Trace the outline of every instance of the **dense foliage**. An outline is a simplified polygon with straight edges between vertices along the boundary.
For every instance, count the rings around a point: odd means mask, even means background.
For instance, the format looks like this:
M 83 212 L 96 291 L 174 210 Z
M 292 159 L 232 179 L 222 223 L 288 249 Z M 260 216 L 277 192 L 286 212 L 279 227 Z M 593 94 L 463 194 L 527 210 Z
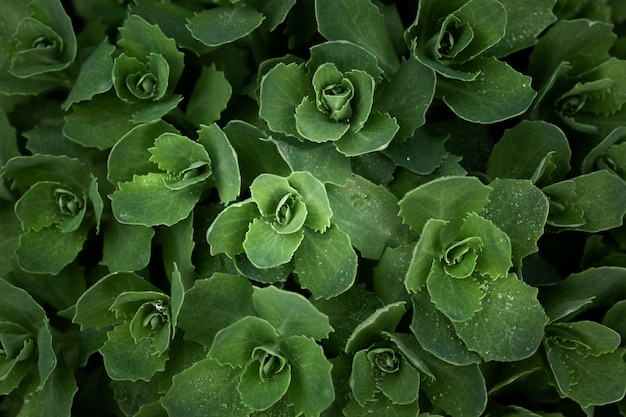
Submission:
M 8 417 L 290 417 L 382 416 L 397 417 L 626 417 L 626 142 L 626 2 L 616 0 L 2 0 L 0 16 L 0 415 Z

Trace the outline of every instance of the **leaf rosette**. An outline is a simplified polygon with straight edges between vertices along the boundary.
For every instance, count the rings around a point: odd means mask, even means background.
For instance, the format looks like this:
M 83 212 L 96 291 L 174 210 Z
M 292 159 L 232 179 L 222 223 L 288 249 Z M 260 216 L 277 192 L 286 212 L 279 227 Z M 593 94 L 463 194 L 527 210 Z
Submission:
M 211 254 L 224 253 L 235 261 L 243 255 L 256 269 L 269 270 L 276 268 L 287 268 L 287 274 L 293 270 L 298 274 L 300 284 L 313 292 L 316 297 L 332 297 L 348 289 L 354 281 L 356 273 L 356 254 L 352 248 L 348 235 L 331 222 L 332 212 L 324 184 L 307 171 L 295 171 L 286 177 L 265 173 L 255 178 L 250 187 L 251 198 L 228 206 L 217 216 L 207 231 L 207 240 L 211 247 Z M 280 275 L 275 275 L 269 282 L 284 280 Z
M 0 74 L 0 91 L 6 94 L 36 94 L 58 86 L 68 87 L 70 79 L 65 71 L 75 60 L 77 48 L 76 39 L 70 18 L 66 13 L 60 1 L 33 0 L 33 1 L 5 5 L 8 9 L 0 21 L 3 28 L 0 32 Z
M 98 190 L 97 180 L 79 160 L 63 156 L 36 155 L 13 157 L 3 168 L 0 176 L 12 179 L 12 187 L 28 187 L 15 204 L 15 212 L 22 225 L 23 232 L 20 237 L 16 253 L 21 268 L 29 272 L 56 274 L 73 261 L 81 250 L 89 232 L 94 226 L 98 231 L 103 208 L 103 202 Z
M 260 87 L 260 115 L 268 124 L 271 130 L 316 143 L 332 142 L 338 151 L 347 156 L 356 156 L 385 149 L 393 139 L 400 128 L 398 121 L 387 112 L 377 109 L 375 105 L 375 94 L 381 73 L 374 55 L 358 46 L 345 41 L 320 44 L 313 50 L 311 59 L 304 64 L 288 63 L 279 63 L 272 68 L 262 77 Z M 283 87 L 284 82 L 289 82 L 294 88 L 287 93 Z M 342 51 L 353 59 L 340 58 L 338 51 Z

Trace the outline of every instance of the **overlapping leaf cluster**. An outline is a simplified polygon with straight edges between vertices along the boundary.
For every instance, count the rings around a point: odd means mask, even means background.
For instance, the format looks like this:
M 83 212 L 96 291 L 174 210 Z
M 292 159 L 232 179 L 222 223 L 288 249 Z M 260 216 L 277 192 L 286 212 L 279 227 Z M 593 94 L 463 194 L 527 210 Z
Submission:
M 271 0 L 74 0 L 8 0 L 0 15 L 0 415 L 23 417 L 116 416 L 126 417 L 265 416 L 539 417 L 626 416 L 626 51 L 626 7 L 621 0 Z

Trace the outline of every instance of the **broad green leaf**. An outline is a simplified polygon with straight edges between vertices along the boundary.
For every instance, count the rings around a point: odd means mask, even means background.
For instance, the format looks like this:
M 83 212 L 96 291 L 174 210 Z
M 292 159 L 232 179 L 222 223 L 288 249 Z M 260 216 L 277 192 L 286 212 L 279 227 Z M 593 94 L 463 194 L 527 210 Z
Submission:
M 163 225 L 170 226 L 184 219 L 189 215 L 200 198 L 202 191 L 201 184 L 192 186 L 179 190 L 172 190 L 167 187 L 165 181 L 166 174 L 156 173 L 150 173 L 146 175 L 136 175 L 131 182 L 120 183 L 117 191 L 113 192 L 110 196 L 113 212 L 117 220 L 122 223 L 149 226 Z
M 361 406 L 365 406 L 367 402 L 371 402 L 374 398 L 375 395 L 379 390 L 376 383 L 377 376 L 372 365 L 367 357 L 368 350 L 364 349 L 359 351 L 354 355 L 352 363 L 352 369 L 349 381 L 353 397 Z
M 260 283 L 269 284 L 274 284 L 287 281 L 293 271 L 293 262 L 289 262 L 272 268 L 258 268 L 252 264 L 245 254 L 241 254 L 233 257 L 234 267 L 238 273 L 247 278 Z
M 409 361 L 400 355 L 399 358 L 400 363 L 398 371 L 393 373 L 383 374 L 378 382 L 381 391 L 395 404 L 409 404 L 417 401 L 419 393 L 420 381 L 420 374 L 409 362 Z
M 151 228 L 143 226 L 122 224 L 115 221 L 108 221 L 103 229 L 103 257 L 100 264 L 106 265 L 110 272 L 131 271 L 137 271 L 143 269 L 148 265 L 151 254 L 151 243 L 155 231 Z
M 32 297 L 28 292 L 10 283 L 3 278 L 0 278 L 0 308 L 0 322 L 13 323 L 30 332 L 34 336 L 47 319 L 43 309 Z
M 399 128 L 398 124 L 395 119 L 387 114 L 376 113 L 372 113 L 362 129 L 358 131 L 348 130 L 341 138 L 334 142 L 337 149 L 346 156 L 351 157 L 382 150 L 387 147 L 394 137 Z
M 350 166 L 350 160 L 336 150 L 332 144 L 317 144 L 306 141 L 301 142 L 296 140 L 282 139 L 275 138 L 274 142 L 280 154 L 289 165 L 292 171 L 307 171 L 322 182 L 337 185 L 344 185 L 351 177 L 352 172 Z
M 55 198 L 55 190 L 64 188 L 63 184 L 55 182 L 40 181 L 29 188 L 20 198 L 15 204 L 15 214 L 20 221 L 24 229 L 38 231 L 49 226 L 56 225 L 60 226 L 65 220 L 69 220 L 67 214 L 60 211 L 59 202 L 60 197 Z M 84 216 L 86 208 L 84 198 L 75 200 L 77 212 L 72 217 L 77 218 L 78 222 L 75 226 L 79 226 Z M 65 194 L 77 196 L 70 192 Z
M 354 330 L 347 342 L 344 350 L 349 353 L 353 353 L 366 348 L 383 338 L 382 332 L 393 332 L 400 321 L 406 310 L 404 302 L 397 302 L 380 308 L 373 313 L 365 320 L 360 323 Z
M 259 213 L 256 204 L 249 199 L 244 201 L 232 204 L 220 212 L 207 231 L 206 238 L 210 246 L 211 255 L 215 255 L 219 253 L 224 253 L 233 258 L 234 256 L 244 252 L 243 243 L 250 224 L 254 219 L 259 217 Z
M 342 73 L 346 73 L 354 69 L 357 69 L 367 73 L 377 81 L 382 77 L 382 70 L 379 68 L 376 56 L 368 50 L 354 43 L 347 40 L 339 39 L 341 40 L 330 41 L 314 45 L 310 49 L 310 57 L 305 66 L 311 71 L 313 71 L 324 63 L 332 63 Z
M 386 304 L 390 304 L 397 301 L 409 301 L 410 297 L 404 283 L 406 273 L 409 267 L 413 249 L 415 245 L 411 243 L 407 243 L 394 247 L 387 248 L 376 265 L 373 270 L 373 285 L 374 293 Z
M 194 239 L 194 212 L 190 216 L 177 223 L 171 227 L 159 229 L 158 239 L 161 241 L 162 260 L 166 275 L 172 282 L 175 275 L 180 275 L 180 283 L 185 290 L 191 288 L 199 274 L 196 271 L 193 258 L 194 252 L 197 248 Z
M 265 16 L 266 19 L 264 23 L 269 31 L 274 31 L 278 25 L 285 21 L 285 20 L 296 1 L 297 0 L 274 0 L 270 1 L 264 0 L 248 0 L 247 4 L 252 5 Z
M 352 247 L 350 237 L 337 226 L 333 224 L 323 233 L 307 230 L 304 234 L 304 238 L 294 254 L 294 269 L 301 287 L 310 290 L 314 298 L 330 298 L 341 294 L 352 286 L 356 277 L 358 262 L 357 255 Z
M 256 218 L 250 224 L 243 243 L 243 247 L 248 258 L 257 268 L 272 268 L 289 262 L 300 245 L 304 237 L 304 231 L 301 229 L 293 233 L 287 234 L 283 234 L 277 233 L 271 225 L 261 218 Z
M 589 355 L 546 341 L 546 354 L 550 368 L 554 374 L 556 386 L 562 396 L 570 398 L 585 408 L 594 405 L 602 405 L 619 401 L 626 393 L 626 363 L 623 358 L 625 349 L 617 349 L 613 352 L 597 356 Z M 560 373 L 558 369 L 564 369 L 567 373 Z
M 248 364 L 242 373 L 237 389 L 239 391 L 242 402 L 247 406 L 255 410 L 265 410 L 273 405 L 281 399 L 287 391 L 291 381 L 291 370 L 290 366 L 287 362 L 281 371 L 269 378 L 262 379 L 259 375 L 262 372 L 260 368 L 263 364 L 259 361 L 253 361 Z
M 71 113 L 65 117 L 65 122 L 63 133 L 71 140 L 85 147 L 103 150 L 111 147 L 136 125 L 130 120 L 134 110 L 133 105 L 120 101 L 114 94 L 109 92 L 95 97 L 88 101 L 73 104 Z
M 295 110 L 295 118 L 297 133 L 301 136 L 316 143 L 320 143 L 330 141 L 335 141 L 342 137 L 350 128 L 350 124 L 345 121 L 336 121 L 330 118 L 328 114 L 319 110 L 314 100 L 310 97 L 305 97 Z
M 33 154 L 59 155 L 65 155 L 74 158 L 79 158 L 86 151 L 83 147 L 65 137 L 63 133 L 64 121 L 61 116 L 49 121 L 42 125 L 39 125 L 30 130 L 22 133 L 27 140 L 25 147 Z M 0 155 L 5 152 L 13 152 L 11 141 L 15 140 L 8 137 L 6 139 L 6 151 L 0 150 Z M 19 152 L 12 155 L 18 156 Z M 9 124 L 8 129 L 12 129 Z M 1 155 L 0 159 L 4 159 Z
M 412 136 L 417 128 L 425 123 L 425 114 L 430 105 L 435 93 L 436 76 L 433 70 L 423 65 L 413 57 L 402 61 L 398 70 L 391 76 L 389 80 L 378 87 L 374 102 L 374 109 L 379 112 L 388 114 L 395 119 L 400 127 L 395 140 L 401 141 Z
M 465 366 L 474 363 L 478 363 L 482 360 L 475 352 L 469 351 L 467 347 L 457 334 L 452 323 L 449 318 L 436 308 L 425 291 L 419 291 L 412 295 L 413 311 L 410 327 L 417 340 L 424 350 L 429 352 L 438 358 L 453 365 Z
M 189 100 L 185 109 L 185 114 L 188 119 L 196 125 L 208 125 L 220 119 L 221 112 L 225 110 L 232 93 L 232 89 L 230 84 L 222 71 L 216 70 L 215 65 L 211 63 L 211 66 L 203 67 L 199 75 L 189 96 Z
M 78 389 L 73 373 L 64 362 L 61 362 L 51 374 L 45 385 L 41 386 L 36 386 L 37 380 L 35 377 L 30 383 L 24 396 L 23 404 L 20 410 L 20 416 L 39 416 L 62 417 L 70 415 L 74 397 Z
M 317 345 L 314 340 L 304 336 L 292 336 L 279 341 L 279 350 L 287 359 L 291 367 L 291 382 L 287 392 L 288 402 L 294 406 L 297 414 L 304 414 L 308 416 L 319 416 L 321 412 L 330 406 L 334 399 L 335 395 L 331 373 L 332 365 L 325 356 L 321 346 Z
M 218 331 L 208 353 L 209 357 L 213 358 L 222 364 L 226 364 L 235 367 L 244 367 L 250 361 L 255 348 L 263 346 L 273 346 L 279 338 L 277 330 L 268 322 L 261 318 L 253 316 L 246 316 L 234 323 Z
M 434 405 L 439 407 L 452 417 L 480 417 L 487 406 L 487 394 L 484 378 L 477 363 L 464 366 L 453 365 L 436 358 L 427 352 L 419 352 L 420 358 L 424 361 L 432 372 L 435 378 L 426 378 L 422 380 L 421 388 Z
M 157 101 L 146 101 L 139 103 L 133 105 L 135 110 L 132 115 L 131 121 L 136 124 L 148 123 L 160 120 L 160 119 L 171 111 L 175 109 L 182 99 L 182 96 L 178 95 L 171 95 L 169 96 Z
M 330 225 L 330 220 L 332 216 L 332 212 L 324 184 L 307 171 L 297 171 L 291 173 L 287 178 L 290 185 L 298 192 L 307 208 L 307 213 L 305 225 L 316 231 L 323 233 Z
M 143 292 L 146 291 L 159 291 L 151 284 L 142 277 L 132 272 L 120 272 L 107 275 L 98 281 L 83 293 L 76 303 L 75 313 L 72 321 L 80 325 L 82 330 L 92 327 L 100 329 L 119 324 L 122 322 L 110 308 L 121 293 L 131 291 Z
M 551 24 L 557 19 L 552 10 L 557 2 L 556 0 L 534 0 L 521 3 L 514 0 L 497 0 L 504 5 L 507 16 L 506 22 L 507 22 L 505 35 L 499 42 L 486 52 L 498 57 L 506 56 L 514 52 L 530 47 L 537 43 L 537 37 Z
M 20 267 L 27 272 L 44 273 L 55 275 L 74 260 L 83 247 L 89 231 L 89 226 L 84 225 L 75 231 L 66 233 L 56 226 L 50 226 L 38 231 L 29 230 L 21 234 L 19 238 L 19 244 L 15 252 Z
M 314 92 L 309 78 L 306 73 L 303 65 L 279 63 L 263 76 L 260 85 L 259 108 L 259 116 L 266 121 L 269 128 L 274 131 L 297 137 L 299 136 L 294 115 L 296 109 L 306 96 L 313 96 Z
M 112 86 L 111 74 L 113 69 L 113 61 L 112 57 L 115 47 L 105 40 L 95 49 L 84 63 L 79 74 L 62 106 L 64 110 L 69 109 L 71 105 L 77 102 L 89 100 L 95 96 L 109 90 Z
M 480 212 L 484 206 L 488 203 L 491 187 L 482 184 L 477 177 L 442 177 L 424 184 L 407 193 L 399 202 L 400 210 L 399 214 L 404 223 L 408 224 L 414 231 L 421 233 L 424 226 L 429 219 L 451 220 L 461 218 L 471 212 Z
M 311 302 L 299 294 L 279 289 L 273 286 L 262 288 L 254 287 L 253 298 L 254 306 L 259 316 L 267 321 L 274 327 L 281 338 L 299 335 L 310 337 L 316 340 L 327 338 L 329 334 L 333 329 L 330 325 L 327 316 L 316 309 Z
M 527 110 L 537 94 L 531 87 L 531 78 L 518 72 L 507 64 L 494 58 L 486 58 L 478 57 L 464 64 L 463 68 L 469 72 L 476 71 L 481 73 L 472 81 L 465 81 L 441 78 L 437 84 L 436 96 L 442 99 L 452 110 L 455 114 L 465 120 L 475 123 L 495 123 L 521 114 Z
M 489 195 L 490 200 L 483 209 L 481 216 L 491 221 L 496 227 L 507 235 L 510 240 L 511 252 L 511 258 L 515 266 L 521 265 L 523 258 L 539 250 L 537 243 L 543 234 L 549 210 L 549 203 L 542 191 L 526 180 L 506 179 L 496 179 L 489 184 L 493 189 Z
M 109 154 L 107 165 L 107 179 L 117 187 L 118 183 L 132 181 L 134 175 L 144 175 L 158 170 L 157 166 L 150 160 L 151 154 L 147 149 L 154 146 L 155 139 L 165 133 L 178 134 L 177 130 L 166 122 L 159 120 L 159 121 L 138 125 L 126 134 L 114 145 Z
M 427 287 L 432 303 L 446 316 L 454 322 L 462 322 L 468 320 L 474 316 L 474 314 L 482 309 L 481 301 L 485 295 L 481 287 L 481 283 L 478 279 L 471 277 L 463 279 L 459 279 L 446 274 L 441 263 L 434 261 L 426 282 Z
M 387 247 L 392 247 L 411 239 L 410 232 L 398 216 L 397 198 L 388 190 L 384 186 L 375 184 L 360 176 L 354 174 L 352 181 L 348 181 L 346 185 L 341 187 L 330 185 L 326 188 L 333 213 L 332 221 L 350 237 L 351 244 L 357 249 L 363 257 L 370 259 L 379 259 Z
M 429 134 L 425 129 L 417 129 L 412 137 L 407 138 L 403 141 L 396 140 L 392 141 L 386 149 L 382 150 L 382 153 L 393 161 L 397 166 L 405 168 L 410 171 L 417 174 L 424 175 L 431 174 L 442 165 L 449 153 L 445 149 L 444 143 L 450 136 L 441 136 Z
M 108 338 L 105 343 L 99 350 L 103 357 L 106 370 L 109 377 L 114 380 L 130 380 L 135 381 L 140 380 L 149 381 L 156 372 L 164 370 L 166 362 L 168 358 L 168 351 L 158 354 L 154 347 L 151 338 L 145 338 L 137 342 L 131 337 L 130 322 L 124 322 L 108 332 Z
M 217 417 L 248 417 L 252 411 L 242 403 L 238 391 L 234 388 L 238 382 L 241 373 L 240 369 L 221 364 L 212 358 L 207 358 L 197 362 L 172 378 L 172 384 L 163 397 L 162 404 L 170 417 L 204 417 L 208 414 Z
M 546 337 L 558 339 L 557 344 L 561 343 L 565 349 L 569 347 L 576 349 L 581 354 L 597 356 L 613 352 L 620 346 L 621 338 L 617 332 L 597 322 L 585 320 L 571 322 L 559 322 L 551 324 L 546 330 Z
M 85 167 L 78 159 L 69 157 L 64 155 L 38 155 L 28 156 L 15 156 L 5 163 L 0 173 L 3 177 L 7 177 L 12 180 L 11 187 L 30 186 L 40 181 L 57 182 L 86 191 L 89 186 L 89 175 Z
M 549 322 L 542 306 L 537 299 L 537 289 L 526 284 L 513 273 L 492 282 L 485 282 L 483 288 L 485 295 L 482 301 L 482 309 L 469 320 L 462 322 L 453 322 L 458 335 L 465 343 L 469 349 L 478 352 L 485 360 L 510 361 L 517 361 L 531 356 L 538 349 L 544 334 L 544 326 Z
M 195 142 L 184 136 L 173 133 L 164 133 L 154 140 L 154 146 L 148 149 L 151 155 L 150 161 L 158 165 L 160 169 L 169 173 L 179 174 L 183 172 L 194 163 L 199 161 L 209 163 L 209 174 L 210 172 L 210 159 L 205 148 L 200 144 Z
M 315 12 L 319 32 L 327 39 L 331 41 L 345 40 L 356 44 L 373 53 L 377 57 L 380 67 L 387 73 L 393 73 L 399 65 L 399 59 L 395 53 L 385 25 L 384 18 L 375 5 L 368 1 L 364 2 L 353 0 L 315 0 Z
M 510 129 L 506 130 L 500 139 L 494 146 L 490 154 L 486 172 L 490 177 L 532 179 L 540 186 L 547 185 L 560 180 L 570 171 L 570 165 L 571 151 L 567 138 L 561 129 L 555 125 L 539 120 L 532 121 L 524 120 Z M 537 178 L 537 171 L 546 155 L 551 155 L 550 160 L 551 167 L 543 169 Z
M 188 27 L 192 34 L 192 36 L 208 46 L 218 46 L 235 41 L 248 35 L 261 25 L 265 17 L 262 13 L 251 7 L 240 7 L 234 6 L 220 6 L 210 9 L 198 13 L 188 20 Z
M 342 410 L 345 417 L 360 417 L 366 415 L 377 415 L 389 417 L 416 417 L 414 416 L 427 417 L 431 415 L 427 414 L 419 413 L 419 404 L 416 402 L 404 405 L 395 404 L 389 399 L 381 393 L 377 393 L 373 400 L 361 405 L 356 400 L 351 399 L 347 406 Z
M 205 349 L 209 349 L 217 332 L 245 317 L 257 315 L 252 300 L 253 288 L 249 281 L 242 277 L 224 274 L 215 274 L 207 279 L 197 280 L 192 288 L 186 291 L 185 296 L 178 319 L 178 325 L 185 333 L 185 338 L 202 344 Z

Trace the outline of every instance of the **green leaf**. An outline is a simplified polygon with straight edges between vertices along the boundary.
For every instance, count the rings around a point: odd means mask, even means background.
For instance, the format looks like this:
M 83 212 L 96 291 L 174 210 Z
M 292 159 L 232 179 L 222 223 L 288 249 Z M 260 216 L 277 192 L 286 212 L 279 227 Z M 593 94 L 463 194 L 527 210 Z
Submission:
M 211 254 L 225 253 L 232 258 L 237 255 L 244 252 L 243 244 L 250 224 L 254 219 L 259 217 L 259 213 L 256 205 L 251 199 L 232 204 L 220 212 L 207 231 L 206 238 L 210 246 Z
M 387 247 L 393 247 L 410 239 L 410 232 L 398 216 L 397 198 L 384 186 L 375 184 L 360 176 L 354 175 L 351 181 L 341 187 L 330 185 L 326 188 L 333 213 L 332 221 L 342 230 L 347 233 L 353 246 L 358 249 L 362 256 L 369 259 L 379 259 Z
M 454 322 L 465 321 L 473 317 L 476 312 L 482 309 L 481 301 L 485 295 L 478 280 L 472 277 L 464 279 L 458 279 L 446 274 L 441 263 L 434 261 L 432 267 L 427 279 L 426 283 L 431 300 L 441 312 Z
M 98 96 L 88 101 L 77 103 L 72 106 L 73 111 L 65 117 L 65 122 L 63 133 L 71 140 L 85 147 L 103 150 L 110 148 L 136 125 L 130 119 L 135 108 L 130 104 L 120 101 L 114 94 L 109 92 Z
M 399 202 L 400 210 L 399 214 L 403 219 L 404 223 L 408 224 L 414 231 L 421 233 L 424 226 L 429 219 L 451 220 L 464 217 L 469 212 L 480 212 L 489 200 L 490 187 L 483 184 L 475 177 L 442 177 L 426 183 L 408 192 Z
M 323 233 L 330 225 L 330 219 L 332 215 L 332 211 L 330 207 L 324 184 L 317 179 L 310 173 L 306 171 L 297 171 L 292 173 L 286 178 L 289 183 L 298 193 L 301 197 L 307 209 L 307 215 L 305 221 L 305 225 L 316 231 Z
M 234 200 L 239 194 L 241 186 L 241 176 L 239 172 L 239 164 L 236 153 L 225 134 L 215 123 L 209 126 L 201 125 L 199 135 L 198 142 L 204 146 L 209 154 L 213 169 L 212 178 L 220 196 L 220 200 L 225 204 Z
M 353 250 L 349 236 L 335 225 L 331 225 L 324 233 L 320 233 L 307 230 L 301 243 L 294 254 L 294 270 L 302 287 L 309 289 L 315 298 L 329 298 L 339 295 L 351 287 L 356 277 L 358 262 L 357 254 Z
M 103 257 L 101 264 L 106 265 L 110 272 L 131 271 L 135 271 L 140 270 L 147 266 L 150 259 L 151 251 L 151 242 L 154 235 L 154 229 L 142 226 L 121 224 L 115 221 L 111 221 L 106 223 L 103 229 L 104 242 L 103 243 Z
M 373 401 L 377 392 L 379 390 L 376 384 L 376 378 L 377 376 L 372 365 L 367 357 L 368 351 L 364 349 L 359 351 L 354 355 L 352 363 L 352 369 L 349 381 L 354 398 L 361 406 L 365 406 L 367 402 Z
M 192 288 L 186 291 L 184 300 L 178 318 L 178 325 L 185 333 L 185 338 L 200 343 L 207 349 L 211 347 L 215 335 L 222 329 L 227 327 L 245 317 L 257 315 L 252 300 L 253 289 L 250 282 L 243 277 L 218 273 L 207 279 L 197 280 Z
M 32 297 L 28 292 L 10 283 L 3 278 L 0 278 L 0 289 L 3 289 L 0 293 L 0 322 L 10 323 L 14 323 L 33 335 L 37 334 L 39 330 L 46 321 L 46 315 L 43 309 Z
M 160 169 L 169 173 L 182 173 L 194 163 L 199 161 L 210 163 L 210 159 L 204 147 L 186 137 L 172 133 L 164 133 L 154 140 L 154 146 L 148 149 L 151 155 L 150 161 L 158 165 Z
M 295 111 L 302 101 L 303 97 L 310 96 L 314 94 L 310 80 L 306 73 L 303 65 L 279 63 L 264 75 L 260 84 L 259 107 L 259 116 L 266 121 L 271 130 L 294 136 L 299 137 L 294 116 Z
M 397 302 L 380 308 L 373 313 L 365 320 L 360 323 L 354 330 L 347 342 L 344 350 L 349 353 L 353 353 L 367 348 L 379 340 L 382 340 L 382 332 L 393 332 L 400 321 L 406 310 L 404 302 Z
M 527 110 L 537 94 L 531 87 L 531 78 L 518 72 L 507 64 L 494 58 L 485 58 L 479 57 L 468 62 L 462 67 L 469 72 L 481 72 L 473 81 L 465 81 L 450 79 L 439 79 L 436 95 L 442 99 L 458 117 L 474 123 L 495 123 L 521 114 Z
M 279 340 L 279 350 L 287 359 L 291 367 L 291 382 L 287 392 L 289 404 L 294 406 L 297 414 L 304 414 L 308 416 L 319 416 L 321 412 L 330 406 L 334 399 L 335 395 L 331 373 L 332 364 L 326 358 L 322 349 L 314 340 L 304 336 L 293 336 Z
M 275 138 L 274 142 L 280 154 L 289 165 L 292 171 L 307 171 L 322 182 L 337 185 L 344 185 L 351 177 L 352 173 L 349 159 L 337 151 L 335 147 L 330 143 L 322 144 L 318 144 L 307 141 L 301 142 L 285 138 L 285 140 Z
M 296 335 L 308 336 L 316 340 L 327 338 L 329 334 L 334 329 L 330 326 L 327 315 L 321 313 L 305 298 L 299 294 L 279 289 L 273 286 L 262 288 L 254 287 L 253 300 L 254 306 L 260 317 L 266 320 L 274 327 L 281 338 L 284 338 Z
M 218 331 L 208 353 L 210 357 L 215 359 L 222 364 L 227 364 L 234 367 L 243 367 L 250 361 L 255 348 L 263 346 L 271 346 L 275 344 L 279 337 L 277 330 L 268 322 L 262 318 L 251 316 L 246 316 L 234 323 Z
M 398 371 L 393 373 L 383 374 L 378 383 L 381 391 L 395 404 L 409 404 L 417 401 L 419 392 L 420 382 L 420 373 L 411 365 L 407 359 L 400 355 L 399 358 L 400 363 Z
M 430 414 L 419 413 L 419 404 L 416 402 L 404 405 L 393 404 L 390 399 L 389 399 L 381 393 L 378 393 L 373 400 L 361 405 L 353 399 L 351 399 L 347 406 L 342 411 L 346 417 L 360 417 L 366 415 L 383 415 L 387 417 L 414 417 L 418 415 L 421 417 L 428 417 Z
M 485 282 L 483 288 L 485 295 L 482 301 L 482 309 L 469 320 L 462 322 L 453 322 L 458 335 L 463 340 L 470 350 L 478 352 L 485 360 L 510 361 L 517 361 L 531 356 L 538 349 L 544 334 L 544 327 L 548 320 L 542 306 L 537 299 L 537 289 L 526 284 L 511 273 L 507 276 L 491 282 Z
M 96 95 L 106 92 L 113 86 L 111 76 L 113 69 L 113 61 L 112 57 L 115 47 L 104 40 L 91 54 L 88 59 L 84 62 L 79 74 L 62 106 L 64 110 L 69 109 L 72 104 L 82 101 L 90 100 Z
M 561 129 L 555 125 L 539 120 L 534 121 L 524 120 L 510 129 L 506 130 L 500 139 L 494 146 L 490 154 L 486 172 L 490 177 L 532 179 L 540 186 L 547 185 L 560 180 L 570 171 L 570 165 L 571 151 L 567 138 Z M 538 171 L 547 155 L 551 155 L 549 160 L 550 168 L 546 167 Z
M 331 41 L 345 40 L 360 46 L 376 55 L 380 66 L 386 73 L 393 73 L 399 64 L 399 59 L 395 53 L 385 25 L 384 18 L 375 5 L 368 1 L 366 2 L 351 0 L 315 0 L 315 12 L 319 32 L 327 39 Z
M 491 221 L 499 229 L 507 235 L 510 240 L 511 250 L 511 258 L 515 266 L 521 265 L 523 258 L 539 250 L 537 243 L 543 234 L 549 210 L 549 203 L 542 191 L 526 180 L 504 179 L 496 179 L 489 184 L 494 189 L 489 195 L 490 202 L 482 209 L 481 216 Z
M 473 363 L 478 363 L 482 360 L 475 352 L 469 351 L 466 345 L 458 336 L 450 319 L 444 315 L 441 311 L 436 308 L 425 291 L 418 291 L 412 295 L 413 309 L 412 320 L 410 326 L 411 330 L 422 348 L 442 360 L 451 364 L 461 366 L 469 365 Z
M 253 361 L 248 364 L 242 373 L 237 389 L 239 391 L 242 402 L 247 406 L 255 410 L 265 410 L 273 405 L 281 399 L 287 391 L 291 381 L 291 370 L 290 366 L 287 362 L 283 369 L 270 378 L 260 379 L 261 368 L 263 364 L 261 361 Z
M 211 63 L 211 66 L 203 67 L 199 75 L 189 96 L 189 100 L 185 109 L 185 114 L 188 119 L 196 125 L 204 124 L 208 125 L 220 119 L 221 112 L 225 110 L 232 93 L 232 89 L 230 84 L 222 71 L 216 70 L 215 65 Z
M 441 239 L 449 223 L 447 221 L 436 219 L 429 219 L 424 226 L 417 244 L 413 247 L 411 259 L 404 279 L 405 286 L 407 290 L 413 293 L 420 291 L 426 285 L 427 279 L 434 267 L 434 263 L 439 263 L 439 259 L 444 250 L 443 243 Z
M 349 157 L 361 155 L 367 153 L 379 151 L 387 147 L 394 137 L 399 128 L 398 124 L 395 119 L 387 114 L 372 113 L 362 129 L 358 131 L 348 130 L 341 138 L 334 142 L 335 146 L 340 152 Z
M 258 268 L 272 268 L 289 262 L 301 243 L 304 237 L 304 231 L 301 229 L 289 234 L 281 234 L 276 232 L 271 224 L 267 223 L 264 219 L 256 218 L 250 224 L 243 243 L 243 247 L 249 260 Z
M 572 322 L 559 322 L 551 324 L 546 330 L 546 338 L 555 338 L 557 344 L 561 344 L 565 348 L 572 348 L 585 355 L 599 356 L 607 353 L 611 353 L 620 347 L 621 339 L 620 335 L 615 331 L 599 323 L 586 320 Z
M 382 77 L 382 70 L 379 68 L 377 58 L 373 53 L 354 43 L 346 40 L 335 40 L 313 45 L 310 49 L 310 57 L 305 66 L 312 72 L 324 63 L 332 63 L 342 73 L 346 73 L 354 69 L 360 70 L 368 74 L 377 81 Z
M 252 411 L 241 403 L 239 392 L 232 388 L 236 386 L 242 370 L 219 364 L 214 358 L 207 358 L 197 362 L 172 378 L 172 384 L 163 397 L 162 404 L 170 417 L 204 417 L 208 414 L 217 417 L 248 417 Z
M 134 176 L 133 181 L 120 183 L 118 189 L 109 196 L 112 202 L 112 209 L 116 219 L 122 223 L 149 226 L 163 225 L 170 226 L 184 219 L 189 215 L 200 198 L 202 190 L 201 185 L 192 186 L 179 190 L 172 190 L 166 186 L 165 179 L 166 175 L 159 173 L 150 173 L 146 175 Z
M 557 1 L 555 0 L 546 1 L 542 0 L 536 0 L 528 1 L 523 4 L 513 0 L 498 0 L 505 8 L 507 16 L 506 32 L 503 38 L 486 52 L 498 57 L 507 56 L 514 52 L 530 47 L 537 43 L 537 37 L 551 24 L 557 19 L 553 13 L 553 9 Z
M 119 325 L 112 330 L 108 332 L 108 338 L 105 343 L 99 350 L 103 357 L 106 370 L 109 377 L 114 380 L 128 380 L 135 381 L 140 380 L 149 381 L 156 372 L 164 370 L 166 362 L 168 358 L 168 351 L 158 354 L 153 344 L 152 338 L 145 338 L 137 342 L 132 338 L 130 327 L 130 322 L 127 321 Z
M 208 46 L 218 46 L 235 41 L 248 35 L 261 25 L 265 17 L 262 13 L 251 7 L 225 6 L 219 6 L 214 8 L 202 11 L 188 20 L 188 27 L 192 34 L 192 36 Z
M 330 118 L 329 115 L 319 110 L 314 100 L 309 97 L 305 97 L 295 110 L 295 117 L 297 133 L 307 139 L 316 143 L 320 143 L 328 141 L 335 141 L 342 137 L 350 128 L 350 124 L 344 121 L 336 121 Z

